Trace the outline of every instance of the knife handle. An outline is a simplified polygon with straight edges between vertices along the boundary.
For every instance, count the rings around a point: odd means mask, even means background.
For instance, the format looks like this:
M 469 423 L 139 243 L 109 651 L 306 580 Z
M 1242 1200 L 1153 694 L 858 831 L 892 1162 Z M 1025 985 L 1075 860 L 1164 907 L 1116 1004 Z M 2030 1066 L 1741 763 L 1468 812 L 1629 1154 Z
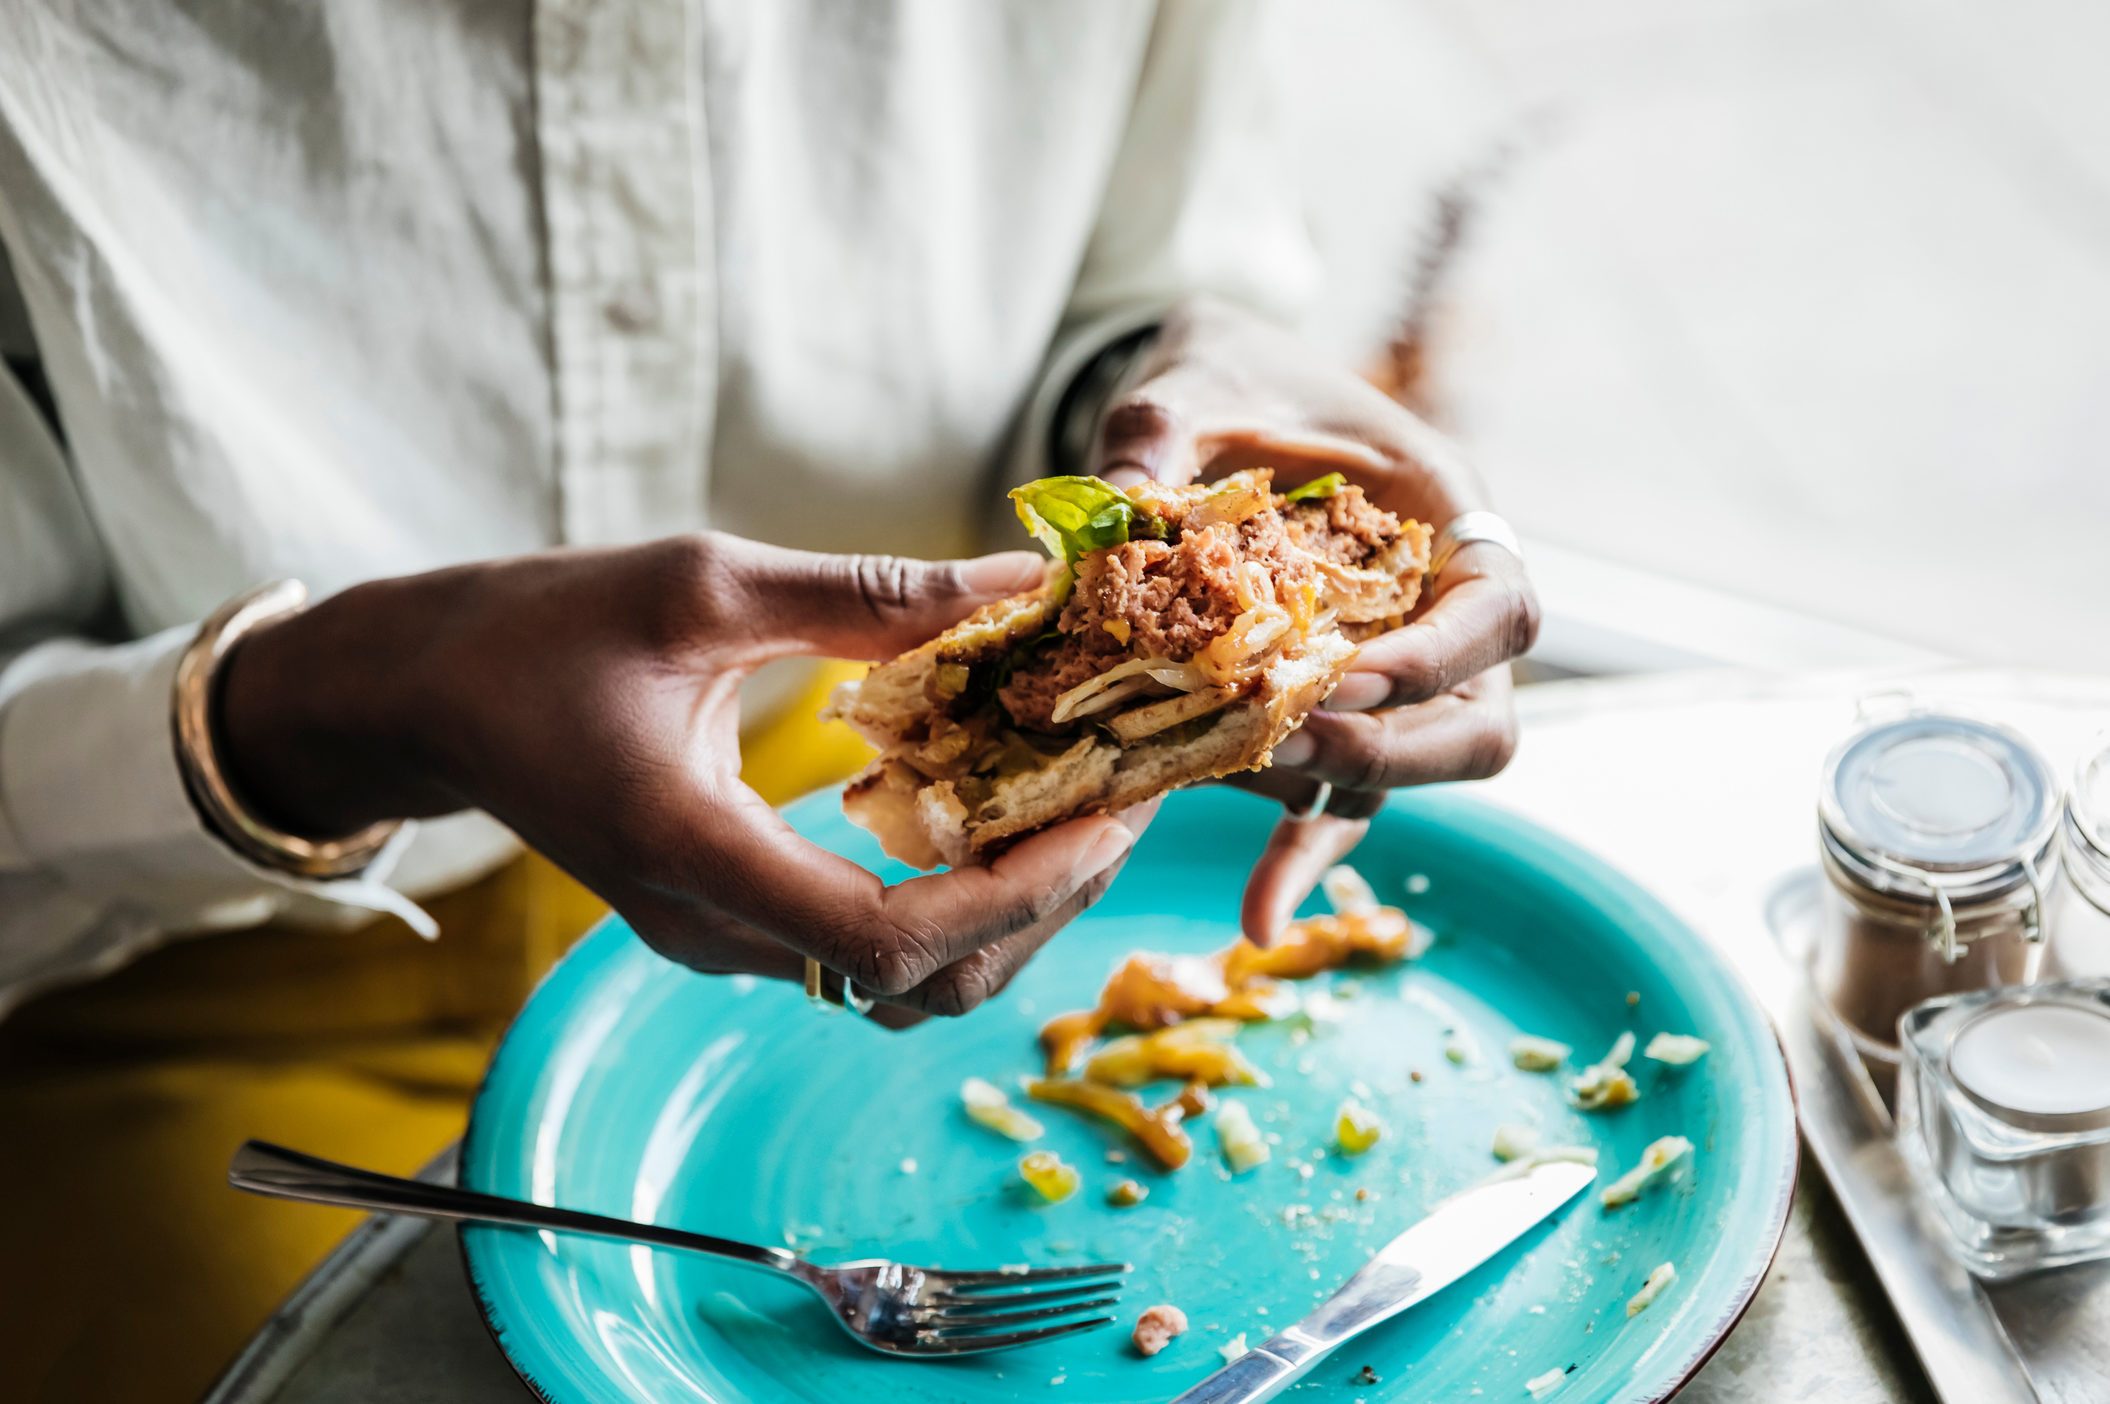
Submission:
M 1300 1367 L 1271 1353 L 1263 1346 L 1249 1351 L 1177 1397 L 1171 1404 L 1251 1404 L 1271 1397 L 1288 1384 L 1300 1371 Z

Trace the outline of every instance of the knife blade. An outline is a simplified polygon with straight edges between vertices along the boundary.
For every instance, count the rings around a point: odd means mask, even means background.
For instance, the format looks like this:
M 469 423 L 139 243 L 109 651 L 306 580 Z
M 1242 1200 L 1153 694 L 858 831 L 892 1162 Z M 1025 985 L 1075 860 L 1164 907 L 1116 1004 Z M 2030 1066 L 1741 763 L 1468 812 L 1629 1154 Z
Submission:
M 1306 1317 L 1230 1363 L 1178 1397 L 1171 1404 L 1249 1404 L 1272 1397 L 1322 1357 L 1355 1336 L 1421 1302 L 1478 1267 L 1559 1209 L 1595 1178 L 1595 1167 L 1571 1162 L 1537 1164 L 1525 1173 L 1488 1179 L 1447 1198 L 1382 1249 L 1341 1288 Z

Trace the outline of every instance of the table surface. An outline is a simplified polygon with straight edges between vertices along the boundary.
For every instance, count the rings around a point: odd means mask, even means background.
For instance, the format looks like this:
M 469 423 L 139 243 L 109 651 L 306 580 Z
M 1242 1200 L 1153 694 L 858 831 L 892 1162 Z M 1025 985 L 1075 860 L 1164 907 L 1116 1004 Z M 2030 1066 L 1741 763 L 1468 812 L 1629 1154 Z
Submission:
M 1856 699 L 1888 686 L 1997 712 L 2032 734 L 2063 768 L 2110 717 L 2110 681 L 1952 671 L 1903 679 L 1848 677 L 1791 680 L 1715 674 L 1559 683 L 1524 690 L 1525 742 L 1513 767 L 1482 791 L 1592 848 L 1651 886 L 1730 958 L 1761 993 L 1782 975 L 1758 916 L 1760 897 L 1778 875 L 1808 860 L 1815 772 L 1827 748 L 1854 723 Z M 452 1229 L 378 1220 L 362 1228 L 285 1307 L 218 1387 L 208 1404 L 427 1404 L 515 1404 L 527 1396 L 486 1332 L 467 1288 Z M 1823 1179 L 1808 1159 L 1781 1253 L 1746 1317 L 1683 1393 L 1684 1404 L 1748 1404 L 1794 1398 L 1853 1404 L 1935 1399 Z M 2110 1273 L 2021 1284 L 2001 1301 L 2003 1319 L 2023 1350 L 2058 1351 L 2056 1379 L 2037 1388 L 2055 1404 L 2110 1398 Z M 2046 1324 L 2081 1311 L 2105 1328 L 2053 1338 Z

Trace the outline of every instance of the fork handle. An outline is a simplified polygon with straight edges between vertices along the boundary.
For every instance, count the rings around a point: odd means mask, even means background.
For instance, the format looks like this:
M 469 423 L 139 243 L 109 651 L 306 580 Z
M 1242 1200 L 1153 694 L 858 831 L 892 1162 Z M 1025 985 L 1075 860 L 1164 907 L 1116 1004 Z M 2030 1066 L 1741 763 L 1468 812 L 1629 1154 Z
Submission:
M 365 1170 L 251 1139 L 238 1148 L 229 1166 L 229 1183 L 236 1188 L 269 1197 L 436 1219 L 484 1222 L 609 1238 L 708 1254 L 797 1276 L 801 1260 L 787 1251 L 672 1228 L 540 1204 Z

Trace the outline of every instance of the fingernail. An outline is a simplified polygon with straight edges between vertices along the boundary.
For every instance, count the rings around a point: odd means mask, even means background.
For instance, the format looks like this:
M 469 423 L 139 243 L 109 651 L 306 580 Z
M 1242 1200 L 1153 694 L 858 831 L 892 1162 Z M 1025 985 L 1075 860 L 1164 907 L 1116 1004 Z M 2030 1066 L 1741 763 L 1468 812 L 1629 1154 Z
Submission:
M 1086 854 L 1079 868 L 1087 877 L 1101 872 L 1116 861 L 1132 847 L 1137 835 L 1123 824 L 1116 822 L 1105 826 Z
M 1132 467 L 1117 467 L 1106 471 L 1101 475 L 1104 481 L 1124 490 L 1142 485 L 1150 481 L 1149 477 L 1139 469 Z
M 1292 768 L 1301 767 L 1312 759 L 1316 751 L 1316 742 L 1312 737 L 1300 730 L 1291 734 L 1275 747 L 1272 764 Z
M 1326 710 L 1341 712 L 1364 712 L 1381 706 L 1390 695 L 1391 687 L 1388 679 L 1377 673 L 1349 673 L 1320 705 Z
M 1151 822 L 1160 808 L 1162 801 L 1162 796 L 1129 807 L 1113 815 L 1133 836 L 1138 837 Z
M 1046 558 L 1031 552 L 1022 550 L 997 553 L 969 560 L 961 566 L 959 579 L 967 589 L 980 593 L 1007 593 L 1030 588 L 1039 583 L 1045 574 Z

